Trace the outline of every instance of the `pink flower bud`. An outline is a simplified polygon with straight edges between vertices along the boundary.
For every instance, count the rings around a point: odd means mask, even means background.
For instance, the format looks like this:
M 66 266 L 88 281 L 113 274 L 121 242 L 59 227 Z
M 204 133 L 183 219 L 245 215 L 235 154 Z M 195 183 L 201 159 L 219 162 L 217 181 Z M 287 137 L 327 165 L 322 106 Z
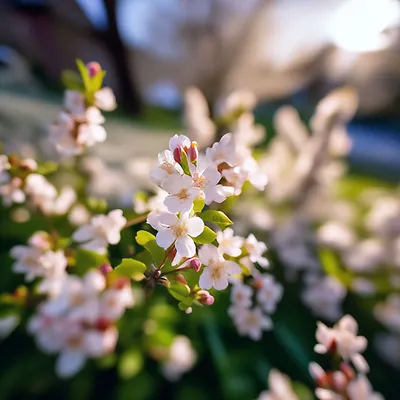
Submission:
M 197 293 L 197 300 L 202 304 L 208 306 L 212 305 L 214 302 L 214 297 L 206 290 L 199 290 Z
M 191 162 L 197 160 L 199 153 L 198 149 L 197 142 L 193 141 L 191 144 L 190 148 L 187 150 L 187 154 L 190 161 Z
M 199 259 L 197 258 L 193 258 L 190 262 L 190 268 L 191 268 L 197 272 L 199 272 L 202 264 L 201 263 Z
M 179 146 L 175 148 L 173 152 L 174 160 L 178 163 L 182 162 L 181 161 L 181 154 L 183 150 L 184 149 L 180 146 Z
M 98 74 L 102 69 L 100 64 L 97 62 L 89 62 L 87 65 L 87 69 L 90 77 L 92 78 Z
M 103 264 L 99 266 L 99 271 L 105 276 L 113 270 L 114 269 L 110 266 L 112 265 L 107 264 Z

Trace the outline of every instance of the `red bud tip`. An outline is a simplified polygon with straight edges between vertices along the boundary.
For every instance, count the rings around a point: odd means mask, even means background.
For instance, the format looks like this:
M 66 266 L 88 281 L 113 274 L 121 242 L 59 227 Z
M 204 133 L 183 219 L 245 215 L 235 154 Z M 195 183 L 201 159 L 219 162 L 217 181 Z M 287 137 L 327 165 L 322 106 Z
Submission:
M 197 143 L 198 142 L 193 141 L 191 144 L 191 145 L 187 152 L 188 157 L 190 161 L 191 162 L 196 161 L 199 155 L 199 153 Z
M 111 323 L 110 321 L 104 318 L 100 318 L 96 321 L 95 326 L 98 329 L 96 330 L 104 331 L 110 327 Z
M 92 78 L 98 74 L 102 69 L 100 64 L 97 62 L 91 62 L 87 64 L 87 69 L 90 77 Z
M 106 275 L 112 271 L 114 269 L 110 266 L 112 265 L 107 264 L 103 264 L 99 266 L 99 271 L 104 275 Z
M 197 258 L 195 258 L 190 261 L 190 268 L 191 268 L 197 272 L 199 272 L 202 264 L 201 263 L 199 259 Z
M 179 146 L 175 148 L 173 152 L 174 160 L 178 163 L 182 162 L 181 161 L 181 154 L 183 150 L 181 146 Z

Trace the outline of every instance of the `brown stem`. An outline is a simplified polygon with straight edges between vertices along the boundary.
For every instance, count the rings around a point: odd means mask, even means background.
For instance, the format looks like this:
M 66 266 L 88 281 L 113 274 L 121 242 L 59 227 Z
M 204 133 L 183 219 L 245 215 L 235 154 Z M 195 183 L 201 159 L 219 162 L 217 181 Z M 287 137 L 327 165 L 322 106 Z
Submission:
M 148 214 L 147 214 L 140 216 L 128 221 L 127 222 L 124 227 L 125 228 L 130 227 L 135 225 L 146 221 Z

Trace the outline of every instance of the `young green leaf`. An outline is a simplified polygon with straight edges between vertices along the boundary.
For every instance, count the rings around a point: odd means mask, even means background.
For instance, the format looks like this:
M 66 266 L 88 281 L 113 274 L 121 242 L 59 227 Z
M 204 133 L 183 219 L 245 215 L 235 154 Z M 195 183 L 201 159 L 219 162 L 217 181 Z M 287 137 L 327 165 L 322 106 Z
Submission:
M 210 227 L 205 226 L 203 232 L 198 236 L 194 238 L 193 238 L 196 243 L 201 244 L 206 244 L 211 243 L 216 239 L 217 235 L 214 231 L 209 228 Z
M 189 167 L 189 163 L 187 155 L 185 151 L 181 151 L 180 159 L 181 163 L 180 164 L 185 174 L 191 176 L 190 170 Z
M 124 258 L 122 261 L 114 270 L 118 275 L 131 278 L 134 280 L 139 281 L 144 278 L 144 273 L 146 270 L 146 265 L 140 261 L 133 259 Z
M 193 210 L 196 214 L 200 212 L 201 212 L 204 207 L 205 204 L 204 199 L 203 197 L 198 197 L 200 198 L 195 199 L 193 205 Z
M 182 301 L 187 297 L 190 295 L 190 289 L 188 286 L 181 282 L 177 281 L 171 281 L 169 286 L 168 289 L 169 293 L 176 299 L 180 301 Z
M 155 236 L 148 232 L 143 230 L 139 230 L 141 231 L 138 231 L 135 238 L 137 243 L 142 246 L 144 246 L 150 241 L 155 240 Z
M 221 211 L 213 210 L 207 210 L 200 214 L 199 217 L 203 219 L 203 221 L 205 221 L 213 223 L 217 225 L 222 228 L 226 227 L 232 224 L 232 222 L 226 215 L 226 214 Z
M 76 64 L 81 76 L 85 90 L 86 92 L 90 92 L 91 79 L 89 75 L 89 73 L 87 67 L 83 61 L 79 59 L 77 59 L 76 62 Z
M 75 265 L 74 271 L 79 275 L 83 275 L 89 270 L 93 268 L 99 267 L 100 265 L 105 264 L 109 262 L 106 255 L 97 253 L 89 250 L 83 249 L 78 249 L 76 254 Z
M 57 171 L 58 167 L 57 163 L 51 161 L 47 161 L 39 164 L 37 168 L 36 173 L 43 175 L 45 175 L 53 173 L 56 171 Z
M 61 78 L 63 85 L 66 89 L 72 90 L 76 90 L 81 92 L 84 90 L 83 83 L 81 77 L 77 72 L 69 70 L 63 70 L 62 73 Z

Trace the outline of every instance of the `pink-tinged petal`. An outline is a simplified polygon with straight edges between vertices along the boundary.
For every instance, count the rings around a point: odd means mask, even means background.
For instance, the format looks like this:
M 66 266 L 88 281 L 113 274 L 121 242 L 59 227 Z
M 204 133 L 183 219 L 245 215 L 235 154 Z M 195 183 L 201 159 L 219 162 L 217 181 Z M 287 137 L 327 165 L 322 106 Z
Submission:
M 206 268 L 208 267 L 204 268 L 203 272 L 200 277 L 199 281 L 199 285 L 201 289 L 210 289 L 213 285 L 213 281 L 212 281 L 210 268 Z
M 87 225 L 79 228 L 74 232 L 72 236 L 73 240 L 77 241 L 78 242 L 82 242 L 90 240 L 94 235 L 93 227 L 89 225 Z
M 221 256 L 219 253 L 217 248 L 213 245 L 209 244 L 204 244 L 199 250 L 199 257 L 201 261 L 204 265 L 209 265 L 210 261 L 213 260 L 220 260 Z
M 364 357 L 360 354 L 356 354 L 350 358 L 356 368 L 360 373 L 368 373 L 369 371 L 369 366 L 367 362 Z
M 175 174 L 167 177 L 162 183 L 162 188 L 167 192 L 170 194 L 178 194 L 182 187 L 182 177 L 179 175 L 175 175 Z
M 158 217 L 161 224 L 167 226 L 173 226 L 177 224 L 178 220 L 178 219 L 175 214 L 167 212 L 161 212 L 163 213 L 159 213 Z
M 240 267 L 237 263 L 228 260 L 228 261 L 225 262 L 225 267 L 226 271 L 230 274 L 239 274 L 242 272 Z
M 222 274 L 220 274 L 220 276 L 214 279 L 213 285 L 216 290 L 223 290 L 227 288 L 228 286 L 228 280 L 226 275 Z
M 172 195 L 170 195 L 166 197 L 163 203 L 171 213 L 175 213 L 179 212 L 181 208 L 181 204 L 179 200 L 176 196 Z
M 195 237 L 199 236 L 203 231 L 204 229 L 204 223 L 202 219 L 198 217 L 192 217 L 194 218 L 190 218 L 187 223 L 188 233 L 190 236 Z
M 214 166 L 209 166 L 203 173 L 203 175 L 206 179 L 209 185 L 215 186 L 220 180 L 222 176 L 218 171 L 216 167 Z
M 101 239 L 95 239 L 84 243 L 80 245 L 80 247 L 101 254 L 105 254 L 107 251 L 108 244 L 105 240 Z
M 83 366 L 85 362 L 85 357 L 82 352 L 63 351 L 60 355 L 57 360 L 56 365 L 56 372 L 59 377 L 63 378 L 67 378 L 72 376 L 76 374 Z
M 175 246 L 177 251 L 177 253 L 182 257 L 192 257 L 195 255 L 196 251 L 196 247 L 193 241 L 189 236 L 185 235 L 177 238 Z
M 323 354 L 327 353 L 327 349 L 324 345 L 320 344 L 316 344 L 314 347 L 314 351 L 319 354 Z
M 339 326 L 340 330 L 345 330 L 355 335 L 357 334 L 358 329 L 358 325 L 355 319 L 350 315 L 344 315 L 338 323 L 338 328 Z
M 113 111 L 117 106 L 116 99 L 114 94 L 111 88 L 107 87 L 104 87 L 95 93 L 95 102 L 96 106 L 105 111 Z
M 96 107 L 89 107 L 86 111 L 85 116 L 87 123 L 91 125 L 97 125 L 101 124 L 105 122 L 105 118 L 104 117 L 101 113 L 99 109 Z
M 176 237 L 175 233 L 172 230 L 168 229 L 162 229 L 157 233 L 156 238 L 156 243 L 161 247 L 165 249 L 168 249 L 172 244 L 175 241 Z
M 183 175 L 181 178 L 181 188 L 188 189 L 192 187 L 193 185 L 193 179 L 191 177 L 187 175 Z
M 193 205 L 193 199 L 190 199 L 190 198 L 186 200 L 180 200 L 180 202 L 178 204 L 179 207 L 177 211 L 175 212 L 188 212 L 192 209 Z
M 169 141 L 169 147 L 171 151 L 175 151 L 173 150 L 177 147 L 180 146 L 188 148 L 190 147 L 191 143 L 190 139 L 187 136 L 183 135 L 177 135 L 175 134 Z
M 368 341 L 365 337 L 361 336 L 359 336 L 354 339 L 354 343 L 353 345 L 355 349 L 355 352 L 361 353 L 362 352 L 366 349 L 368 345 Z

